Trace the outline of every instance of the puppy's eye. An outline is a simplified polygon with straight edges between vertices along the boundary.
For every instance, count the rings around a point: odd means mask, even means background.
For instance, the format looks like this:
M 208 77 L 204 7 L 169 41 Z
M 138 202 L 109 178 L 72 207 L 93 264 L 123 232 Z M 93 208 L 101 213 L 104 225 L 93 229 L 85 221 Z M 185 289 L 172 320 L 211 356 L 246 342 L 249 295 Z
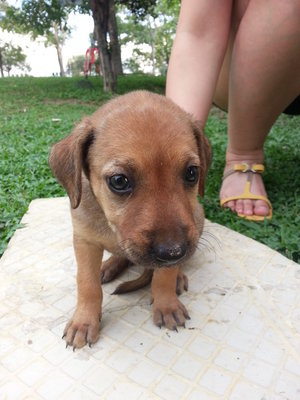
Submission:
M 199 167 L 195 166 L 189 166 L 186 171 L 184 179 L 186 183 L 190 185 L 194 185 L 198 182 L 199 176 Z
M 110 189 L 114 192 L 121 194 L 129 193 L 132 191 L 132 187 L 130 182 L 128 178 L 124 175 L 120 174 L 121 175 L 114 175 L 108 178 L 108 185 Z

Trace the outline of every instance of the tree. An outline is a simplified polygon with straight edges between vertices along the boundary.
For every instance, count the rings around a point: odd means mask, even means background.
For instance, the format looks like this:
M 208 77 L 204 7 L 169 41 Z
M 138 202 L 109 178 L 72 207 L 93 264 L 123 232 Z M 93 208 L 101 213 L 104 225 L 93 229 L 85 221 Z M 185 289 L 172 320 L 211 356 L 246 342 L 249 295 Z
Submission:
M 123 9 L 123 18 L 120 18 L 119 24 L 119 28 L 121 40 L 121 44 L 125 44 L 130 42 L 135 45 L 133 56 L 134 60 L 129 60 L 128 64 L 135 66 L 137 61 L 145 65 L 151 65 L 153 74 L 159 73 L 163 74 L 166 73 L 173 41 L 175 35 L 180 4 L 178 0 L 158 0 L 156 6 L 149 9 L 149 12 L 143 19 L 139 20 L 126 9 Z
M 70 31 L 67 25 L 67 17 L 70 10 L 76 10 L 83 13 L 91 11 L 94 21 L 94 30 L 98 45 L 100 65 L 103 78 L 103 87 L 104 91 L 116 91 L 116 78 L 118 74 L 122 72 L 120 49 L 115 10 L 115 0 L 47 0 L 43 1 L 35 0 L 22 0 L 22 8 L 11 7 L 7 7 L 7 15 L 0 24 L 6 29 L 21 33 L 29 33 L 34 37 L 41 35 L 47 36 L 50 32 L 52 38 L 56 38 L 58 57 L 59 59 L 59 46 L 60 44 L 55 35 L 55 23 L 58 28 L 58 32 L 62 34 Z M 156 5 L 156 0 L 116 0 L 116 3 L 126 4 L 131 13 L 138 19 L 146 15 Z
M 70 9 L 70 7 L 63 7 L 61 2 L 57 0 L 48 1 L 30 0 L 23 0 L 21 8 L 5 5 L 5 11 L 6 15 L 2 19 L 0 26 L 4 29 L 18 33 L 31 35 L 32 39 L 34 39 L 38 36 L 43 36 L 46 38 L 45 45 L 54 45 L 56 49 L 60 70 L 60 75 L 65 75 L 62 60 L 62 47 L 68 34 L 70 33 L 70 29 L 67 25 L 67 21 Z
M 7 72 L 8 77 L 12 68 L 15 67 L 21 70 L 25 71 L 29 71 L 30 67 L 26 63 L 26 55 L 22 52 L 22 48 L 19 46 L 14 46 L 10 43 L 6 43 L 2 44 L 0 41 L 0 68 L 1 76 L 4 77 L 4 72 Z
M 68 60 L 67 67 L 67 73 L 72 75 L 73 76 L 77 76 L 84 75 L 84 73 L 85 57 L 82 55 L 78 55 L 80 56 L 75 56 Z
M 110 44 L 109 25 L 113 25 L 113 15 L 115 15 L 114 4 L 114 0 L 90 0 L 89 2 L 91 9 L 94 22 L 94 30 L 98 45 L 99 56 L 100 64 L 100 69 L 102 73 L 103 81 L 103 88 L 104 92 L 111 91 L 116 93 L 116 75 L 112 65 L 112 54 Z
M 115 11 L 115 0 L 89 0 L 89 5 L 93 15 L 96 38 L 98 42 L 100 65 L 103 77 L 103 85 L 104 91 L 116 91 L 116 78 L 121 65 L 120 48 L 118 37 L 118 32 Z M 116 0 L 116 4 L 125 4 L 136 19 L 145 16 L 149 11 L 156 4 L 156 0 Z

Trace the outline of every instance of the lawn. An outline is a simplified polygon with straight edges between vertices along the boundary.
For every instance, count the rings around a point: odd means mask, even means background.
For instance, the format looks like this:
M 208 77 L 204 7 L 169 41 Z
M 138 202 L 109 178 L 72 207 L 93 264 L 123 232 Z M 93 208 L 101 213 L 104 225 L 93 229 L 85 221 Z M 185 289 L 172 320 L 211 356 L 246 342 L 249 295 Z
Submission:
M 79 121 L 83 115 L 88 115 L 111 96 L 102 93 L 98 78 L 91 78 L 87 81 L 83 78 L 53 78 L 10 78 L 0 79 L 0 255 L 2 254 L 10 238 L 17 227 L 31 200 L 38 198 L 61 196 L 65 193 L 52 176 L 47 162 L 50 146 L 55 142 L 70 132 L 75 122 Z M 273 127 L 268 137 L 265 148 L 266 155 L 264 180 L 274 209 L 272 220 L 261 223 L 256 223 L 240 219 L 230 212 L 221 210 L 219 206 L 218 194 L 224 166 L 224 157 L 227 139 L 226 130 L 227 125 L 226 114 L 213 108 L 206 127 L 206 133 L 210 140 L 213 148 L 213 161 L 207 180 L 205 200 L 202 200 L 207 218 L 253 238 L 265 244 L 297 262 L 300 262 L 300 140 L 300 117 L 281 116 Z M 132 90 L 143 89 L 164 93 L 165 81 L 164 77 L 155 77 L 143 75 L 123 76 L 118 80 L 118 93 L 122 94 Z M 215 240 L 209 239 L 213 246 Z

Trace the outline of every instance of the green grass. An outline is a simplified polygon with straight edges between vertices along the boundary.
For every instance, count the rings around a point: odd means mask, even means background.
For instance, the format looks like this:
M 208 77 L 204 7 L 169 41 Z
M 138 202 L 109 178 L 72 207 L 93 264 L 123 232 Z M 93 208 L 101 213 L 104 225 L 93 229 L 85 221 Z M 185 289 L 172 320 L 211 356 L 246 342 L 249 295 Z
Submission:
M 82 78 L 6 78 L 0 80 L 0 248 L 1 256 L 10 238 L 18 226 L 32 199 L 65 195 L 64 191 L 54 179 L 48 166 L 48 153 L 52 144 L 70 132 L 75 123 L 85 115 L 89 114 L 110 97 L 102 92 L 99 80 L 93 77 L 87 81 Z M 300 136 L 299 117 L 281 116 L 270 132 L 265 147 L 266 158 L 264 179 L 274 210 L 273 220 L 260 223 L 256 223 L 240 219 L 230 212 L 220 209 L 218 197 L 224 165 L 224 158 L 227 140 L 227 125 L 226 114 L 214 109 L 211 113 L 207 124 L 206 133 L 210 140 L 213 148 L 213 162 L 207 179 L 206 194 L 203 202 L 207 218 L 217 222 L 264 243 L 295 261 L 300 263 L 300 246 L 299 242 L 300 222 Z M 164 93 L 165 79 L 161 77 L 154 77 L 142 75 L 134 75 L 121 77 L 118 82 L 118 93 L 122 94 L 132 90 L 141 89 Z

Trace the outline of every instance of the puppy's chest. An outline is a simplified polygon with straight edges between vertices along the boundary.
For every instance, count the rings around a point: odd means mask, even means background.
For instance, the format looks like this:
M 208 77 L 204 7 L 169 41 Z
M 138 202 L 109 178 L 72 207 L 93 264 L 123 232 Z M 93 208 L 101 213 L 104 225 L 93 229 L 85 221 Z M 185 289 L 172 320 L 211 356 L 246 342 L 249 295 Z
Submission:
M 87 207 L 87 204 L 82 203 L 77 210 L 72 210 L 72 220 L 74 233 L 78 236 L 83 238 L 88 241 L 96 244 L 101 246 L 105 249 L 114 254 L 120 255 L 121 251 L 117 241 L 116 235 L 108 224 L 106 219 L 101 209 L 97 207 Z

